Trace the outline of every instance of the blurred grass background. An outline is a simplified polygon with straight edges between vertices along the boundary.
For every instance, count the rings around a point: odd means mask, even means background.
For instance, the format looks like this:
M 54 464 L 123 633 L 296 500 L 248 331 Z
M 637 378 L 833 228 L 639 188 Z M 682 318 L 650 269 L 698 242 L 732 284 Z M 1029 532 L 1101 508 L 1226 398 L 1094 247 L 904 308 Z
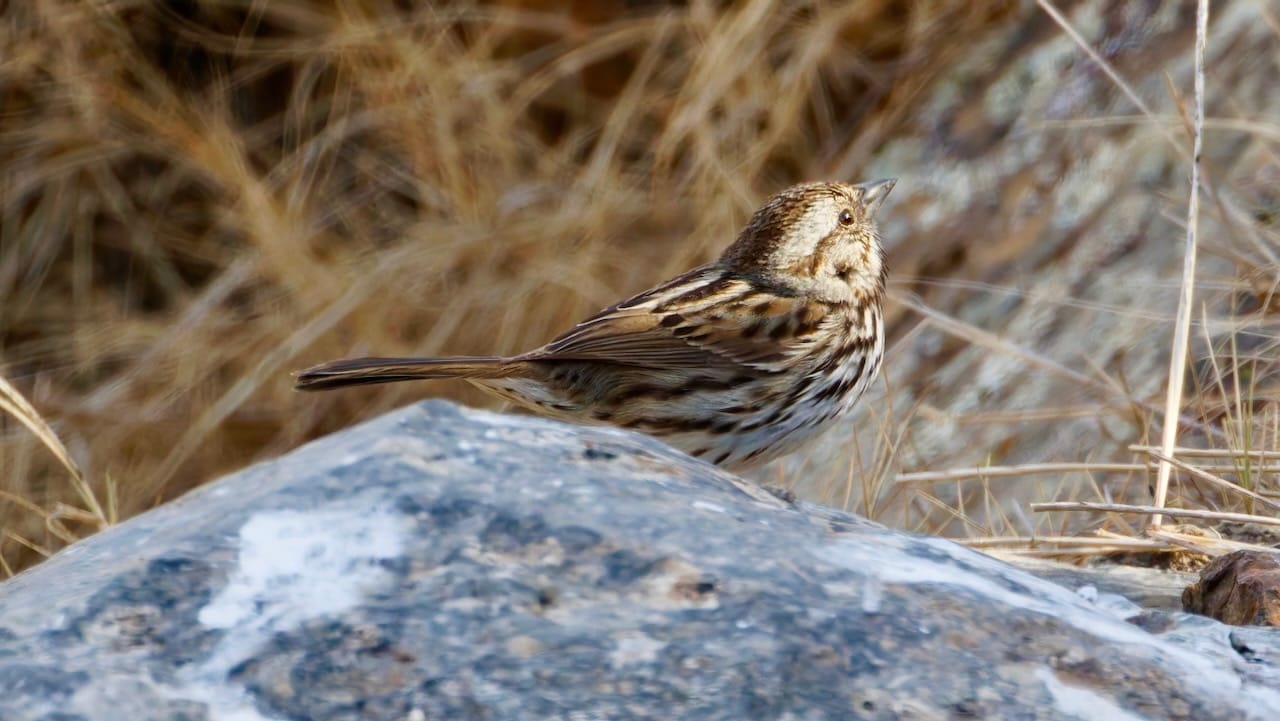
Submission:
M 0 23 L 0 148 L 0 359 L 4 372 L 56 428 L 100 495 L 112 483 L 120 518 L 129 516 L 214 477 L 416 398 L 432 395 L 483 405 L 493 403 L 462 383 L 390 386 L 370 392 L 299 396 L 290 389 L 289 371 L 322 359 L 353 354 L 512 353 L 543 342 L 589 311 L 713 257 L 762 198 L 790 182 L 826 176 L 831 157 L 869 150 L 868 120 L 908 110 L 912 76 L 927 75 L 965 42 L 960 32 L 1002 9 L 961 2 L 628 2 L 605 0 L 428 3 L 385 0 L 189 0 L 102 2 L 42 0 L 5 4 Z M 0 418 L 5 558 L 17 569 L 60 544 L 26 501 L 44 509 L 76 500 L 63 468 L 24 428 Z
M 0 369 L 53 425 L 113 518 L 126 518 L 221 474 L 417 398 L 440 395 L 478 406 L 493 402 L 462 383 L 394 385 L 346 393 L 299 395 L 291 391 L 290 370 L 347 354 L 512 354 L 543 342 L 588 312 L 715 256 L 762 198 L 787 184 L 862 168 L 896 124 L 919 110 L 922 89 L 1015 4 L 933 0 L 677 2 L 607 0 L 455 2 L 400 0 L 43 0 L 0 5 Z M 25 429 L 6 416 L 0 419 L 0 557 L 19 569 L 95 524 L 58 508 L 82 505 L 60 462 Z M 51 532 L 51 513 L 69 532 Z M 945 257 L 924 270 L 942 274 Z

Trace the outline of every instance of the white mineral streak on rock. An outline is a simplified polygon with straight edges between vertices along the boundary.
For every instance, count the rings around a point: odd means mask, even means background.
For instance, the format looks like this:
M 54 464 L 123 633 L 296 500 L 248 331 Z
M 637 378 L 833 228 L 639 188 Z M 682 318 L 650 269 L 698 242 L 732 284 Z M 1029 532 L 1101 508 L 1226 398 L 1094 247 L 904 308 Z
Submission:
M 401 556 L 408 531 L 404 517 L 388 511 L 361 513 L 346 510 L 284 511 L 258 512 L 240 528 L 238 562 L 225 587 L 198 614 L 200 624 L 227 632 L 208 660 L 180 674 L 185 684 L 178 695 L 208 703 L 211 716 L 220 721 L 267 721 L 241 689 L 226 682 L 229 671 L 248 658 L 274 635 L 290 631 L 313 618 L 338 615 L 358 605 L 366 594 L 390 580 L 391 576 L 378 562 Z
M 1034 674 L 1044 683 L 1058 710 L 1066 715 L 1089 721 L 1147 721 L 1145 717 L 1133 714 L 1119 707 L 1112 701 L 1089 689 L 1065 684 L 1048 668 L 1041 668 Z

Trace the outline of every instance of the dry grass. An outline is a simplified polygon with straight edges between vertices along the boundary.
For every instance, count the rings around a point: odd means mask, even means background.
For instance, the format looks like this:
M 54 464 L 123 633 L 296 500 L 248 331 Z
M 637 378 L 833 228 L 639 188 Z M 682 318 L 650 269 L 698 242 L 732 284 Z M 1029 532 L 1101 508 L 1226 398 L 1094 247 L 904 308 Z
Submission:
M 312 0 L 178 2 L 43 0 L 0 6 L 0 155 L 0 374 L 22 390 L 20 425 L 0 416 L 0 564 L 18 570 L 77 537 L 144 510 L 227 471 L 428 394 L 488 404 L 464 385 L 388 386 L 357 393 L 298 395 L 290 391 L 289 370 L 344 354 L 512 353 L 544 341 L 587 311 L 703 261 L 721 249 L 759 198 L 790 182 L 861 165 L 977 30 L 1008 9 L 985 3 L 798 2 L 688 3 L 417 2 Z M 850 474 L 826 499 L 905 527 L 931 532 L 955 521 L 979 537 L 1065 537 L 1080 527 L 1063 516 L 1005 515 L 996 470 L 961 477 L 898 478 L 893 460 L 907 420 L 928 407 L 883 410 L 876 444 L 855 449 L 868 473 Z M 1184 406 L 1184 420 L 1228 429 L 1208 436 L 1223 449 L 1280 448 L 1275 403 L 1254 404 L 1250 359 L 1278 342 L 1264 333 L 1264 343 L 1233 349 L 1232 365 L 1203 376 Z M 911 320 L 1075 378 L 1131 404 L 1140 439 L 1159 424 L 1156 403 L 1127 394 L 1123 380 L 1069 369 L 921 305 Z M 1171 494 L 1191 505 L 1251 512 L 1280 485 L 1268 461 L 1238 453 L 1204 472 L 1229 477 L 1256 495 L 1238 495 L 1175 473 Z M 1051 500 L 1070 474 L 1125 474 L 1136 497 L 1146 480 L 1149 455 L 1129 464 L 1058 467 L 1033 497 Z M 1109 516 L 1089 528 L 1136 538 L 1129 516 Z M 1261 269 L 1271 268 L 1266 242 L 1237 249 Z M 1242 316 L 1206 319 L 1202 327 L 1255 327 Z M 1109 545 L 1083 540 L 1067 548 L 1135 548 L 1112 537 Z M 960 504 L 932 493 L 942 482 L 955 482 Z M 1161 123 L 1178 143 L 1171 120 L 1147 114 L 1133 122 Z M 1230 281 L 1244 286 L 1274 276 L 1268 271 Z M 1114 501 L 1094 482 L 1098 500 Z
M 483 406 L 487 401 L 461 385 L 386 387 L 375 392 L 299 396 L 290 390 L 288 371 L 320 359 L 353 353 L 513 352 L 540 343 L 586 312 L 704 260 L 721 249 L 759 198 L 796 179 L 826 176 L 830 159 L 870 141 L 864 129 L 904 107 L 910 95 L 947 57 L 950 29 L 980 26 L 985 15 L 960 2 L 903 7 L 893 3 L 746 2 L 732 6 L 601 3 L 395 3 L 376 0 L 320 0 L 91 3 L 51 0 L 4 5 L 0 102 L 0 373 L 24 391 L 86 471 L 87 486 L 100 498 L 115 478 L 120 516 L 125 518 L 223 473 L 429 393 Z M 0 517 L 11 538 L 0 553 L 16 569 L 65 542 L 49 533 L 38 510 L 85 502 L 58 462 L 23 428 L 3 425 Z

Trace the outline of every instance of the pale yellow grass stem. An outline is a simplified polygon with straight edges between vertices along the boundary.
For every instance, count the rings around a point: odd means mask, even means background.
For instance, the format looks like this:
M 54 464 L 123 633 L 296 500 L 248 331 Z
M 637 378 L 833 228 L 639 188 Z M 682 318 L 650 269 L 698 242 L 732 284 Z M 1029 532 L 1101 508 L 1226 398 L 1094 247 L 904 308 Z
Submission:
M 67 449 L 50 426 L 18 390 L 2 377 L 0 377 L 0 411 L 8 412 L 31 431 L 51 452 L 66 469 L 71 477 L 72 486 L 86 507 L 90 517 L 100 530 L 109 526 L 112 521 L 97 500 L 78 465 L 71 456 Z
M 1164 419 L 1162 429 L 1162 459 L 1158 468 L 1154 502 L 1158 508 L 1166 504 L 1169 479 L 1173 465 L 1167 460 L 1174 455 L 1184 380 L 1195 278 L 1199 208 L 1199 184 L 1202 147 L 1204 111 L 1204 70 L 1208 15 L 1208 0 L 1199 0 L 1195 48 L 1193 147 L 1181 293 L 1179 299 L 1173 344 L 1171 350 Z M 1150 529 L 1159 530 L 1163 516 L 1158 513 L 1150 519 Z
M 1059 463 L 1036 463 L 1007 466 L 992 466 L 905 473 L 898 474 L 895 478 L 895 483 L 936 483 L 982 477 L 988 478 L 1073 472 L 1126 472 L 1143 471 L 1148 467 L 1144 464 L 1134 463 L 1110 463 L 1063 462 Z
M 1268 459 L 1280 459 L 1280 451 L 1273 451 L 1254 449 L 1245 450 L 1227 449 L 1204 449 L 1178 446 L 1174 450 L 1176 455 L 1185 457 L 1220 458 L 1232 459 L 1246 457 L 1263 460 Z M 1150 453 L 1163 451 L 1160 447 L 1140 444 L 1131 444 L 1127 449 L 1137 452 Z
M 1084 501 L 1075 502 L 1051 502 L 1030 504 L 1033 512 L 1078 511 L 1124 513 L 1147 515 L 1157 515 L 1162 514 L 1171 517 L 1193 518 L 1205 520 L 1237 522 L 1242 523 L 1256 523 L 1262 525 L 1280 526 L 1280 518 L 1260 516 L 1250 514 L 1174 508 L 1163 508 L 1152 506 L 1101 503 Z

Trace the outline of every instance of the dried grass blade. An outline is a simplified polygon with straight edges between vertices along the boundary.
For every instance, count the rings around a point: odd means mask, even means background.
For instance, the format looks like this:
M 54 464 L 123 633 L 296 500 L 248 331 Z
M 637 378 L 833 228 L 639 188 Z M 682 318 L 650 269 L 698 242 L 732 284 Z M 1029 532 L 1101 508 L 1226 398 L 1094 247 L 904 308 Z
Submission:
M 32 432 L 50 451 L 67 470 L 71 477 L 73 488 L 94 518 L 100 530 L 109 525 L 107 517 L 88 484 L 81 470 L 55 432 L 37 411 L 15 387 L 0 376 L 0 409 L 12 415 Z
M 1189 341 L 1190 320 L 1194 290 L 1198 234 L 1200 171 L 1203 137 L 1205 56 L 1208 16 L 1208 0 L 1198 0 L 1195 49 L 1193 147 L 1182 282 L 1171 352 L 1161 444 L 1162 456 L 1168 458 L 1174 456 L 1178 427 L 1178 415 L 1181 403 Z M 1169 478 L 1173 466 L 1166 460 L 1162 460 L 1158 468 L 1155 492 L 1155 506 L 1162 507 L 1166 504 Z M 1160 529 L 1163 516 L 1157 513 L 1151 519 L 1149 528 Z
M 1148 515 L 1164 514 L 1170 517 L 1176 517 L 1258 524 L 1263 525 L 1280 526 L 1280 518 L 1238 513 L 1176 508 L 1163 508 L 1152 506 L 1102 503 L 1083 501 L 1074 502 L 1051 502 L 1031 504 L 1031 511 L 1036 512 L 1078 511 L 1124 513 Z
M 1013 477 L 1027 475 L 1077 472 L 1120 473 L 1146 470 L 1146 465 L 1138 463 L 1111 463 L 1061 462 L 1059 463 L 1033 463 L 1011 466 L 993 466 L 901 473 L 896 476 L 894 482 L 903 484 L 920 483 L 936 483 L 977 478 Z
M 1166 456 L 1158 451 L 1153 450 L 1148 453 L 1160 461 L 1165 462 L 1215 486 L 1231 492 L 1240 494 L 1253 499 L 1275 510 L 1280 510 L 1280 504 L 1262 495 L 1200 469 L 1170 456 Z

